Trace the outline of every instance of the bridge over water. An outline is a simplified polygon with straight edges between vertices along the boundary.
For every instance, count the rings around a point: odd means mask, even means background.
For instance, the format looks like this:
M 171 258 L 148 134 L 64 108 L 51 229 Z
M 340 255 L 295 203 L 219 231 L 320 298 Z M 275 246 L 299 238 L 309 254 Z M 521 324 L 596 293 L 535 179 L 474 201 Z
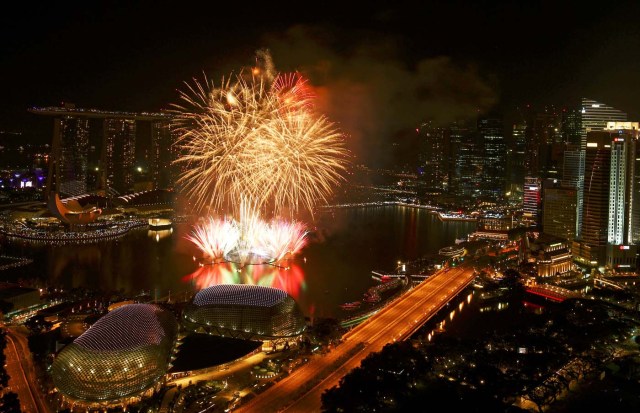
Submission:
M 553 285 L 541 284 L 534 284 L 536 285 L 527 286 L 525 289 L 528 293 L 540 296 L 555 302 L 561 302 L 567 299 L 572 298 L 578 298 L 583 296 L 580 293 Z
M 245 412 L 319 412 L 321 408 L 321 394 L 327 389 L 339 384 L 339 380 L 351 370 L 359 366 L 362 360 L 370 354 L 381 350 L 386 344 L 408 338 L 473 281 L 475 277 L 474 268 L 463 266 L 452 268 L 442 269 L 386 306 L 377 313 L 345 334 L 342 343 L 328 354 L 315 356 L 306 363 L 253 399 L 241 405 L 236 411 Z

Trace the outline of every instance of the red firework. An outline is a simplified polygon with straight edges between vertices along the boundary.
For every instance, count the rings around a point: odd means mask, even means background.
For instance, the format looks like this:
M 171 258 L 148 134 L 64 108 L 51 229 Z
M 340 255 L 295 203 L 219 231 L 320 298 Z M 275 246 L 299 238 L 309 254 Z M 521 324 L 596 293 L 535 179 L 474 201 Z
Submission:
M 311 87 L 308 83 L 307 79 L 302 76 L 299 72 L 290 72 L 288 73 L 280 73 L 274 80 L 271 87 L 272 92 L 283 102 L 285 108 L 292 110 L 300 109 L 305 110 L 309 110 L 313 108 L 313 104 L 315 97 Z

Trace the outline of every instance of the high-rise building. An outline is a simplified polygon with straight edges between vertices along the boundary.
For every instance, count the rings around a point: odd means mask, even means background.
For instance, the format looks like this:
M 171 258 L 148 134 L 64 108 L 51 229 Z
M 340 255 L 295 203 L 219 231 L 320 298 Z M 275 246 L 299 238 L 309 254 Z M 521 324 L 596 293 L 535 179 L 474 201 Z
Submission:
M 89 141 L 89 123 L 88 119 L 75 116 L 59 116 L 54 121 L 54 132 L 52 149 L 53 153 L 53 160 L 50 164 L 47 182 L 47 191 L 55 187 L 56 191 L 65 196 L 73 196 L 87 193 L 87 176 Z
M 151 147 L 149 164 L 153 189 L 168 188 L 175 182 L 175 172 L 172 163 L 175 158 L 173 143 L 173 130 L 169 121 L 155 121 L 151 123 Z
M 627 114 L 606 104 L 587 98 L 581 98 L 581 149 L 585 149 L 586 145 L 587 133 L 591 131 L 597 131 L 604 130 L 610 121 L 627 121 Z
M 505 187 L 506 169 L 506 146 L 504 134 L 503 120 L 502 116 L 497 115 L 493 115 L 479 119 L 477 128 L 480 139 L 482 143 L 482 183 L 481 188 L 483 194 L 496 198 L 503 196 Z
M 451 124 L 449 128 L 449 140 L 450 144 L 449 161 L 449 179 L 450 185 L 449 189 L 450 193 L 460 196 L 473 196 L 479 194 L 479 186 L 481 181 L 482 161 L 479 152 L 479 147 L 475 131 L 467 122 L 461 121 L 456 121 Z
M 432 191 L 445 192 L 448 188 L 448 163 L 449 145 L 447 145 L 448 137 L 448 129 L 436 125 L 430 121 L 422 124 L 419 130 L 420 146 L 419 163 L 419 167 L 423 168 L 423 179 L 428 189 Z
M 634 205 L 640 201 L 638 194 L 640 189 L 635 184 L 637 161 L 639 155 L 637 142 L 638 138 L 638 123 L 624 122 L 609 122 L 607 130 L 611 131 L 611 154 L 609 182 L 609 198 L 607 244 L 607 264 L 610 268 L 619 269 L 624 268 L 635 269 L 637 248 L 636 243 L 640 240 L 634 237 L 636 233 L 632 223 L 638 222 L 638 216 L 633 216 L 639 209 Z
M 524 179 L 529 169 L 527 153 L 526 130 L 526 123 L 522 121 L 512 124 L 512 133 L 510 147 L 507 154 L 508 178 L 508 190 L 511 194 L 512 198 L 519 199 L 523 196 L 523 191 Z
M 574 244 L 573 253 L 577 260 L 591 266 L 603 265 L 608 232 L 607 226 L 608 222 L 609 196 L 609 180 L 611 164 L 611 134 L 606 131 L 592 131 L 587 134 L 585 159 L 583 213 L 579 242 Z
M 633 183 L 632 179 L 634 170 L 635 146 L 635 139 L 627 135 L 622 135 L 614 138 L 611 144 L 611 167 L 609 181 L 609 202 L 608 233 L 607 242 L 611 244 L 623 244 L 632 240 L 631 229 L 630 223 L 633 199 Z
M 623 271 L 636 269 L 638 246 L 639 240 L 637 226 L 640 222 L 640 208 L 637 204 L 640 197 L 640 189 L 636 184 L 640 179 L 640 175 L 637 170 L 640 166 L 640 153 L 638 144 L 638 122 L 609 122 L 606 130 L 588 132 L 586 145 L 583 218 L 581 232 L 578 242 L 574 243 L 574 253 L 578 261 L 592 265 L 605 265 L 609 268 Z
M 573 108 L 562 111 L 562 140 L 567 144 L 574 147 L 580 148 L 582 131 L 582 116 L 581 109 Z
M 587 98 L 582 98 L 579 109 L 572 109 L 565 112 L 563 119 L 563 136 L 568 147 L 564 154 L 563 177 L 564 184 L 575 184 L 578 190 L 577 215 L 577 228 L 576 237 L 581 239 L 583 220 L 585 216 L 584 205 L 585 169 L 587 142 L 587 133 L 593 131 L 601 131 L 605 129 L 608 121 L 625 121 L 627 117 L 626 113 L 600 102 Z M 590 224 L 586 227 L 592 228 Z
M 45 196 L 48 201 L 51 192 L 60 193 L 63 197 L 78 195 L 97 189 L 102 190 L 114 189 L 119 193 L 125 193 L 133 190 L 138 135 L 138 122 L 149 122 L 153 125 L 145 130 L 151 130 L 150 144 L 155 154 L 152 158 L 151 168 L 158 171 L 157 187 L 170 187 L 175 176 L 171 172 L 170 164 L 175 154 L 171 145 L 171 133 L 163 132 L 159 126 L 153 124 L 171 123 L 171 116 L 164 113 L 138 113 L 76 108 L 74 104 L 66 104 L 61 107 L 35 107 L 28 109 L 31 113 L 55 117 L 52 150 Z M 102 123 L 102 144 L 95 145 L 100 149 L 99 164 L 96 172 L 92 166 L 92 171 L 98 174 L 98 184 L 96 188 L 88 184 L 90 178 L 88 168 L 91 148 L 95 146 L 89 142 L 91 136 L 101 139 L 95 131 L 100 129 Z M 165 181 L 162 177 L 163 171 L 167 171 Z
M 582 223 L 583 205 L 584 174 L 585 164 L 585 152 L 579 149 L 577 145 L 567 146 L 567 150 L 564 151 L 564 155 L 562 179 L 562 186 L 576 189 L 576 201 L 575 226 L 574 233 L 576 238 L 580 238 L 580 232 Z
M 563 140 L 562 127 L 562 112 L 557 109 L 553 106 L 545 106 L 542 111 L 536 111 L 529 115 L 533 120 L 529 122 L 528 126 L 531 130 L 528 135 L 532 141 L 529 146 L 533 152 L 530 156 L 532 161 L 530 174 L 533 176 L 539 176 L 543 178 L 559 178 L 559 174 L 562 167 L 562 155 L 565 144 Z
M 537 177 L 525 177 L 524 185 L 523 206 L 523 220 L 530 226 L 537 226 L 540 222 L 539 220 L 541 208 L 541 179 Z
M 562 124 L 563 112 L 552 106 L 546 106 L 541 110 L 534 109 L 530 104 L 519 110 L 522 122 L 525 126 L 524 133 L 525 144 L 526 150 L 524 163 L 526 167 L 526 172 L 529 176 L 550 177 L 558 178 L 562 160 L 562 152 L 564 144 Z
M 571 242 L 575 239 L 576 235 L 577 205 L 577 188 L 574 186 L 564 186 L 558 179 L 547 179 L 543 186 L 543 212 L 542 229 L 544 233 L 565 239 Z
M 130 192 L 133 187 L 134 180 L 136 133 L 136 121 L 133 119 L 115 118 L 117 119 L 105 119 L 103 131 L 104 133 L 101 169 L 102 173 L 102 187 L 112 189 L 121 195 Z
M 524 107 L 518 107 L 518 123 L 520 124 L 520 128 L 524 128 L 523 132 L 524 134 L 525 156 L 524 162 L 525 170 L 525 176 L 538 176 L 538 159 L 539 151 L 537 139 L 534 133 L 535 111 L 531 105 L 528 104 Z

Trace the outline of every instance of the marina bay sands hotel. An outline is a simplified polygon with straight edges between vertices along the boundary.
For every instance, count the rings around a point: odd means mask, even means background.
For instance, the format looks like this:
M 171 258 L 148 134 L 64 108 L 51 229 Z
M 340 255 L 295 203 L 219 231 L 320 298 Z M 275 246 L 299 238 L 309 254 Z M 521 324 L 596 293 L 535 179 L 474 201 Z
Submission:
M 146 139 L 145 146 L 148 150 L 145 157 L 148 174 L 146 189 L 163 189 L 172 187 L 175 175 L 171 164 L 175 155 L 173 148 L 174 135 L 171 125 L 171 115 L 166 113 L 139 113 L 76 108 L 75 105 L 66 104 L 61 107 L 32 107 L 27 111 L 39 115 L 50 116 L 54 119 L 52 145 L 46 188 L 46 200 L 53 190 L 62 197 L 67 197 L 79 195 L 94 191 L 117 196 L 133 192 L 140 189 L 134 187 L 136 176 L 141 174 L 136 165 L 136 143 L 141 144 L 140 139 Z M 101 147 L 97 150 L 99 157 L 96 166 L 89 166 L 90 150 L 90 136 L 95 136 L 102 128 Z

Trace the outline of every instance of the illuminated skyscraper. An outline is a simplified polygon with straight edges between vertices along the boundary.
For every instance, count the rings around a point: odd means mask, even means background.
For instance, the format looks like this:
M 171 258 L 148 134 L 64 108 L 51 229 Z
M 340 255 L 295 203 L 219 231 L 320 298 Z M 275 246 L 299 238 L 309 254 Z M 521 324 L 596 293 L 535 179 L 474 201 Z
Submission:
M 480 191 L 480 183 L 482 179 L 482 158 L 477 133 L 463 121 L 458 121 L 451 124 L 449 129 L 450 133 L 450 169 L 449 173 L 450 179 L 450 189 L 451 193 L 462 196 L 471 196 L 478 195 Z
M 504 136 L 503 120 L 501 116 L 489 116 L 478 120 L 478 131 L 482 144 L 483 149 L 482 158 L 483 162 L 482 169 L 482 193 L 496 198 L 500 197 L 504 194 L 506 173 L 506 146 Z
M 89 119 L 72 116 L 61 116 L 54 119 L 54 132 L 52 149 L 54 154 L 53 159 L 49 166 L 50 170 L 47 182 L 47 191 L 54 187 L 56 191 L 65 196 L 72 196 L 82 194 L 87 191 L 87 175 L 89 140 Z
M 541 182 L 540 178 L 534 177 L 525 177 L 523 201 L 523 220 L 526 221 L 529 226 L 535 226 L 539 223 L 539 219 L 541 206 Z
M 563 136 L 570 149 L 564 153 L 563 180 L 565 184 L 575 184 L 578 190 L 577 199 L 577 229 L 576 236 L 581 239 L 583 222 L 585 215 L 585 188 L 587 171 L 585 169 L 587 142 L 587 133 L 605 130 L 608 121 L 625 121 L 627 117 L 626 113 L 600 102 L 587 98 L 581 98 L 580 109 L 567 111 L 563 118 Z M 594 231 L 592 223 L 587 225 L 590 231 Z M 593 214 L 595 206 L 591 205 L 591 214 Z M 594 237 L 592 232 L 587 238 Z M 597 142 L 592 142 L 592 149 L 593 145 Z
M 103 188 L 108 188 L 115 189 L 118 193 L 123 194 L 130 192 L 133 186 L 134 180 L 135 157 L 136 135 L 136 121 L 133 119 L 104 119 L 104 134 L 101 166 L 103 181 Z
M 534 140 L 537 146 L 538 155 L 537 156 L 537 164 L 534 169 L 533 174 L 544 178 L 549 177 L 553 177 L 557 178 L 557 170 L 561 161 L 557 155 L 561 153 L 564 148 L 562 148 L 561 117 L 560 112 L 553 107 L 544 107 L 544 111 L 536 113 L 532 127 L 533 129 Z M 562 149 L 558 150 L 559 146 Z
M 562 121 L 564 113 L 553 106 L 545 106 L 543 110 L 536 110 L 528 104 L 520 113 L 523 118 L 525 126 L 525 131 L 526 159 L 525 164 L 527 168 L 526 173 L 530 176 L 538 176 L 544 178 L 559 178 L 559 173 L 562 163 L 562 155 L 565 143 L 563 139 Z
M 543 192 L 543 216 L 542 229 L 544 233 L 556 236 L 572 242 L 576 236 L 577 200 L 577 191 L 576 187 L 564 186 L 556 179 L 549 179 L 545 181 Z
M 582 116 L 581 109 L 574 108 L 572 109 L 564 110 L 562 114 L 562 140 L 569 145 L 579 148 L 581 143 L 582 127 Z
M 575 227 L 574 231 L 575 237 L 580 237 L 581 225 L 582 225 L 583 205 L 584 174 L 585 164 L 585 151 L 581 150 L 576 146 L 569 146 L 567 150 L 565 150 L 564 155 L 562 182 L 563 186 L 577 189 L 576 190 L 576 202 Z
M 609 121 L 627 121 L 627 114 L 606 104 L 587 98 L 581 98 L 581 149 L 585 149 L 586 145 L 587 133 L 591 131 L 600 131 L 605 129 Z
M 584 181 L 584 198 L 582 224 L 580 234 L 579 243 L 574 243 L 573 254 L 579 261 L 588 265 L 595 266 L 604 263 L 605 248 L 607 243 L 607 229 L 609 194 L 608 186 L 611 164 L 611 133 L 604 131 L 594 131 L 588 133 L 586 145 Z
M 640 208 L 637 204 L 640 198 L 639 176 L 640 156 L 637 143 L 638 137 L 638 122 L 609 122 L 607 130 L 587 132 L 584 191 L 584 204 L 581 234 L 578 242 L 574 243 L 574 253 L 579 261 L 593 266 L 606 264 L 610 268 L 624 271 L 636 269 L 638 243 L 640 234 L 637 228 L 640 223 Z
M 153 189 L 165 189 L 171 186 L 175 181 L 175 167 L 171 164 L 175 158 L 174 154 L 172 129 L 168 121 L 155 121 L 151 123 L 151 147 L 149 164 Z
M 527 155 L 526 128 L 526 123 L 523 121 L 512 125 L 512 141 L 507 156 L 507 164 L 509 169 L 508 178 L 508 188 L 511 193 L 512 197 L 520 199 L 523 194 L 523 189 L 524 179 L 529 168 Z
M 636 179 L 638 159 L 638 123 L 626 122 L 609 122 L 608 127 L 611 134 L 611 154 L 609 182 L 609 197 L 607 243 L 607 265 L 612 268 L 619 269 L 635 269 L 636 265 L 637 242 L 640 240 L 636 238 L 637 232 L 633 225 L 638 222 L 638 208 L 635 204 L 640 201 L 638 194 L 639 189 L 636 185 Z
M 428 189 L 442 192 L 447 190 L 448 186 L 448 156 L 449 148 L 447 144 L 448 136 L 448 132 L 446 128 L 434 125 L 433 122 L 424 122 L 419 129 L 420 145 L 419 166 L 423 168 L 423 176 L 426 185 Z
M 48 201 L 51 192 L 58 192 L 63 197 L 84 194 L 97 188 L 87 184 L 88 174 L 90 129 L 102 123 L 102 144 L 96 146 L 101 149 L 99 170 L 99 190 L 113 189 L 119 193 L 125 193 L 133 190 L 136 156 L 136 143 L 138 131 L 137 122 L 151 122 L 152 169 L 156 171 L 158 176 L 157 187 L 170 186 L 172 177 L 170 163 L 174 155 L 171 144 L 171 133 L 161 125 L 170 123 L 172 117 L 164 113 L 138 113 L 76 108 L 73 104 L 66 104 L 61 107 L 31 107 L 28 112 L 54 117 L 54 128 L 51 157 L 45 197 Z M 164 181 L 165 176 L 169 182 Z

